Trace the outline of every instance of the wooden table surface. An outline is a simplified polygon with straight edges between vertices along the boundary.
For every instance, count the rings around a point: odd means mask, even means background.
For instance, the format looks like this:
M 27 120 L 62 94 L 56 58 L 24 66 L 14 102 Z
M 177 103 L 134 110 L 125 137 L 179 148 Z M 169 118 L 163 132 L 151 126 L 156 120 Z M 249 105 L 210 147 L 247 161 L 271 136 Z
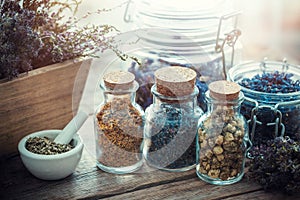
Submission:
M 126 199 L 181 199 L 214 200 L 221 199 L 230 200 L 234 199 L 241 200 L 259 199 L 264 200 L 286 200 L 300 199 L 300 193 L 295 196 L 285 196 L 279 193 L 266 193 L 261 186 L 245 177 L 238 183 L 226 186 L 217 186 L 206 183 L 199 179 L 194 170 L 178 173 L 173 173 L 152 169 L 145 165 L 138 171 L 134 173 L 125 175 L 120 175 L 110 174 L 102 171 L 96 167 L 96 162 L 93 154 L 95 147 L 93 127 L 93 118 L 91 115 L 78 132 L 83 140 L 85 146 L 82 157 L 74 173 L 64 179 L 57 181 L 46 181 L 38 179 L 29 173 L 23 164 L 19 155 L 15 154 L 0 160 L 0 200 L 13 199 L 31 200 L 52 199 Z
M 205 183 L 198 178 L 194 170 L 178 173 L 172 173 L 159 170 L 151 170 L 146 166 L 136 173 L 125 175 L 120 175 L 110 174 L 102 171 L 96 167 L 93 157 L 85 150 L 81 160 L 75 172 L 67 178 L 57 181 L 45 181 L 37 179 L 28 172 L 22 163 L 19 155 L 14 156 L 0 162 L 1 177 L 0 178 L 0 199 L 95 199 L 201 199 L 205 200 L 214 199 L 225 199 L 227 200 L 236 199 L 240 200 L 245 199 L 263 199 L 261 200 L 276 199 L 300 199 L 300 194 L 295 196 L 285 196 L 281 194 L 271 193 L 264 192 L 261 186 L 248 179 L 245 177 L 238 183 L 226 186 L 217 186 Z

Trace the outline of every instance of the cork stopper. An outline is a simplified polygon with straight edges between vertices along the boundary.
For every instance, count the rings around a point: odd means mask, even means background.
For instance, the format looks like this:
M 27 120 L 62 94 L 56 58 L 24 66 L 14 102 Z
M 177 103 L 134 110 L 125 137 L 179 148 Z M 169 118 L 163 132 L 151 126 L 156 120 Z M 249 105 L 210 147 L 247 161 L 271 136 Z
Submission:
M 196 78 L 196 74 L 197 75 L 195 71 L 189 68 L 177 66 L 173 66 L 171 67 L 166 67 L 158 69 L 155 73 L 155 77 L 157 89 L 158 90 L 156 91 L 165 96 L 174 97 L 181 96 L 185 96 L 190 94 L 193 93 L 195 85 Z
M 238 98 L 241 89 L 239 85 L 236 83 L 223 80 L 219 80 L 221 81 L 216 81 L 211 83 L 208 87 L 209 87 L 210 95 L 213 98 L 219 100 L 234 100 Z
M 105 86 L 106 87 L 113 90 L 114 89 L 120 90 L 118 89 L 125 90 L 130 89 L 133 85 L 135 78 L 134 74 L 130 73 L 131 72 L 117 71 L 113 71 L 115 72 L 111 72 L 104 75 L 103 78 Z

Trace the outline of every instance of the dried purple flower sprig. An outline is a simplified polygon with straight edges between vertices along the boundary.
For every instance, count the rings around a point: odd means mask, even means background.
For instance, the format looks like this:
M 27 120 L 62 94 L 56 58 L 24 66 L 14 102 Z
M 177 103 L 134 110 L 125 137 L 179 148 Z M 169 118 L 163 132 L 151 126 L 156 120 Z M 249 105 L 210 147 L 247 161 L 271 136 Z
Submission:
M 70 10 L 75 13 L 81 1 L 77 0 L 68 1 L 50 0 L 0 0 L 0 78 L 6 78 L 11 79 L 20 73 L 51 64 L 71 59 L 88 56 L 96 56 L 96 52 L 103 51 L 107 49 L 111 49 L 119 55 L 123 60 L 125 55 L 118 51 L 114 43 L 113 37 L 110 37 L 118 32 L 115 27 L 108 25 L 86 25 L 82 27 L 77 26 L 80 21 L 94 14 L 98 14 L 110 10 L 104 9 L 89 13 L 81 18 L 72 17 L 66 18 L 64 14 L 66 10 Z
M 6 77 L 11 78 L 17 76 L 20 71 L 27 71 L 33 68 L 32 67 L 31 63 L 33 59 L 37 57 L 40 50 L 42 46 L 42 42 L 37 32 L 34 31 L 32 27 L 34 27 L 35 19 L 35 14 L 31 11 L 27 10 L 23 10 L 17 5 L 10 1 L 5 1 L 4 3 L 0 2 L 2 6 L 0 12 L 0 78 Z
M 249 177 L 257 181 L 263 186 L 265 190 L 270 191 L 281 191 L 288 194 L 299 193 L 300 191 L 300 143 L 291 139 L 287 136 L 283 137 L 278 137 L 273 140 L 269 140 L 266 144 L 252 148 L 250 154 L 254 157 L 250 161 L 249 174 L 248 172 Z

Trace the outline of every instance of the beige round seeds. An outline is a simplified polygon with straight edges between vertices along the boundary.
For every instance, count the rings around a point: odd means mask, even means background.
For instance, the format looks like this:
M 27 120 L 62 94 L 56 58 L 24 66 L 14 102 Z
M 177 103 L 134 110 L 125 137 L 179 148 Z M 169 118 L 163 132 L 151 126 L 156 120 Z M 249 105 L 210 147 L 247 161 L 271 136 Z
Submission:
M 210 176 L 212 178 L 218 178 L 222 180 L 227 180 L 231 178 L 234 178 L 239 175 L 243 167 L 244 151 L 242 147 L 243 145 L 243 138 L 245 133 L 243 120 L 233 115 L 228 115 L 227 120 L 219 120 L 219 123 L 216 123 L 216 120 L 212 120 L 212 118 L 223 118 L 219 115 L 215 115 L 219 112 L 217 111 L 205 120 L 202 124 L 198 130 L 199 141 L 200 147 L 200 152 L 199 161 L 200 165 L 199 172 L 206 175 Z M 226 109 L 223 106 L 222 109 Z

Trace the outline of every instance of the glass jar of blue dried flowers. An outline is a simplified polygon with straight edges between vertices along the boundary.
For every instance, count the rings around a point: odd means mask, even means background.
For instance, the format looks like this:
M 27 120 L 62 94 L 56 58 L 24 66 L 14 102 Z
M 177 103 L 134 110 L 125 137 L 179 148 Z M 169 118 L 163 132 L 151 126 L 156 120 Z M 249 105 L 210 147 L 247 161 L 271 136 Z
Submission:
M 241 111 L 249 121 L 250 134 L 252 142 L 256 145 L 265 144 L 267 140 L 280 136 L 286 135 L 299 142 L 300 138 L 300 66 L 289 64 L 285 59 L 283 62 L 271 61 L 265 60 L 261 62 L 253 62 L 237 65 L 230 69 L 227 77 L 240 85 L 245 96 L 245 100 L 242 106 Z

